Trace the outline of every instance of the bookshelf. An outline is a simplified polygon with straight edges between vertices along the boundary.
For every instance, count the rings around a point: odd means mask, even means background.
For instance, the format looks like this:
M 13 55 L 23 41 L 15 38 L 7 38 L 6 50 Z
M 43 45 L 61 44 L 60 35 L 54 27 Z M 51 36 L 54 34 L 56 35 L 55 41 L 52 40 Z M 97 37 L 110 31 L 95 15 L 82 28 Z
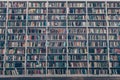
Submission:
M 57 0 L 59 1 L 51 0 L 22 0 L 24 1 L 15 0 L 3 1 L 1 0 L 0 3 L 0 74 L 2 75 L 9 76 L 14 75 L 18 76 L 43 75 L 49 76 L 60 75 L 90 75 L 120 75 L 120 49 L 120 22 L 119 24 L 120 16 L 120 1 L 107 1 L 99 0 L 101 1 L 93 0 L 95 1 L 89 0 L 85 0 L 81 1 L 77 0 L 73 1 L 69 0 Z

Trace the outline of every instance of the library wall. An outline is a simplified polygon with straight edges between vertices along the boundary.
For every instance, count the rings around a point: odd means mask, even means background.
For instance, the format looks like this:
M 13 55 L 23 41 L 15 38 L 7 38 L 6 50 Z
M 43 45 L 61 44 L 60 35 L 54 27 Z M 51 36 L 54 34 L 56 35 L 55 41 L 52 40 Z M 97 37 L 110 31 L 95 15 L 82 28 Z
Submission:
M 30 0 L 26 1 L 15 1 L 9 0 L 11 1 L 0 1 L 0 75 L 57 75 L 89 75 L 112 75 L 110 74 L 116 75 L 120 74 L 120 21 L 119 23 L 120 17 L 120 1 L 61 1 L 34 1 Z

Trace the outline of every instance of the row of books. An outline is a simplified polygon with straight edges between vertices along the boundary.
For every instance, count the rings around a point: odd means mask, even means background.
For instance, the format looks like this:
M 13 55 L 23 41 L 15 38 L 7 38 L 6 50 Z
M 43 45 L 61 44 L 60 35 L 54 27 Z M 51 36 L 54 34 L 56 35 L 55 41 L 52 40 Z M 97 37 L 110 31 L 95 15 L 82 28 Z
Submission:
M 6 55 L 7 54 L 24 54 L 25 53 L 25 49 L 21 48 L 8 48 L 7 51 Z
M 27 33 L 29 34 L 33 34 L 31 33 L 36 34 L 40 34 L 41 33 L 42 34 L 46 34 L 46 29 L 44 28 L 30 28 L 28 27 Z M 84 33 L 85 35 L 86 31 L 86 28 L 68 28 L 68 34 L 80 34 Z M 48 32 L 48 34 L 57 33 L 58 34 L 62 34 L 62 33 L 66 34 L 66 28 L 53 28 L 49 27 Z M 106 35 L 107 31 L 107 28 L 101 28 L 103 27 L 99 28 L 93 28 L 89 27 L 88 32 L 89 33 L 105 33 Z M 8 33 L 21 34 L 23 33 L 24 35 L 26 31 L 24 28 L 10 28 L 6 31 L 8 31 Z M 115 33 L 115 34 L 119 33 L 119 28 L 108 28 L 109 32 L 108 31 L 109 35 L 111 33 Z M 0 31 L 1 34 L 4 34 L 5 33 L 5 29 L 3 28 L 1 28 Z M 78 36 L 80 35 L 76 35 L 74 36 Z
M 17 70 L 16 68 L 11 70 L 6 70 L 5 73 L 5 75 L 21 75 L 25 74 L 25 71 L 23 70 Z
M 93 34 L 95 35 L 89 34 L 88 37 L 89 40 L 107 40 L 107 35 L 97 35 Z
M 88 18 L 88 20 L 106 20 L 106 15 L 89 15 Z
M 59 35 L 48 35 L 48 39 L 46 40 L 63 40 L 67 39 L 66 35 L 61 35 L 57 34 Z M 46 35 L 27 35 L 27 39 L 30 40 L 45 40 L 46 39 Z M 26 36 L 24 35 L 10 35 L 6 38 L 9 40 L 23 40 L 23 43 L 25 39 L 26 41 Z M 106 40 L 107 36 L 106 38 L 106 35 L 92 35 L 94 34 L 90 35 L 90 33 L 88 37 L 90 41 L 91 40 Z M 73 40 L 85 40 L 86 38 L 86 36 L 82 35 L 83 36 L 79 35 L 78 35 L 76 36 L 68 36 L 68 38 L 70 41 Z M 108 38 L 110 40 L 117 40 L 117 38 L 118 40 L 117 35 L 109 35 Z M 5 36 L 3 35 L 1 35 L 0 38 L 0 40 L 5 40 Z M 73 44 L 71 43 L 70 43 L 71 45 Z
M 28 15 L 28 20 L 47 20 L 46 17 L 46 15 Z M 69 15 L 68 17 L 68 21 L 71 20 L 86 20 L 86 16 L 84 15 Z M 14 15 L 9 15 L 8 18 L 10 20 L 25 20 L 26 19 L 26 15 L 18 15 L 12 16 Z M 58 16 L 49 15 L 48 18 L 48 20 L 66 20 L 66 16 L 65 15 L 61 16 L 57 15 Z M 101 15 L 95 15 L 97 16 L 91 15 L 89 15 L 88 19 L 91 20 L 105 20 L 105 15 L 99 16 Z M 109 15 L 108 18 L 108 20 L 112 20 L 111 19 L 115 20 L 119 20 L 120 19 L 118 15 L 113 16 Z M 0 16 L 0 19 L 5 20 L 5 16 Z
M 38 29 L 33 28 L 29 28 L 27 33 L 30 34 L 34 33 L 39 34 L 37 33 L 41 34 L 39 33 L 43 34 L 46 34 L 46 29 L 44 28 L 36 28 Z M 78 29 L 74 28 L 68 28 L 69 35 L 70 34 L 77 34 L 82 33 L 80 34 L 85 33 L 86 33 L 86 29 L 85 28 L 81 29 L 83 28 L 76 28 Z M 91 28 L 89 27 L 88 33 L 107 33 L 107 28 Z M 66 28 L 49 28 L 48 32 L 49 34 L 54 33 L 58 33 L 58 34 L 62 33 L 66 33 Z M 26 32 L 25 29 L 19 28 L 20 29 L 16 28 L 12 29 L 13 28 L 9 28 L 8 31 L 8 33 L 16 33 L 14 34 L 19 33 L 21 34 Z M 119 28 L 108 28 L 109 30 L 109 34 L 112 33 L 119 33 Z M 0 29 L 0 33 L 2 34 L 6 31 L 4 29 Z
M 118 55 L 110 55 L 110 61 L 117 61 L 119 59 Z
M 7 61 L 25 61 L 25 56 L 21 56 L 9 55 L 10 56 L 6 56 L 5 59 Z
M 54 15 L 48 14 L 48 20 L 66 20 L 66 18 L 67 20 L 66 15 Z
M 27 62 L 27 63 L 26 67 L 29 68 L 45 68 L 46 66 L 46 62 Z
M 120 26 L 120 22 L 114 21 L 108 21 L 109 26 L 116 26 L 114 27 L 118 26 L 119 27 Z
M 61 48 L 54 48 L 50 47 L 52 48 L 48 48 L 48 54 L 55 54 L 64 53 L 62 54 L 67 53 L 67 49 L 63 47 Z
M 64 9 L 48 9 L 48 13 L 55 14 L 65 14 L 66 12 L 66 8 L 62 8 Z
M 27 3 L 25 2 L 9 2 L 9 7 L 14 7 L 14 8 L 18 7 L 16 8 L 20 7 L 23 8 L 21 7 L 26 7 L 27 5 Z M 103 8 L 105 7 L 105 2 L 98 2 L 100 3 L 92 2 L 88 2 L 87 5 L 89 7 Z M 47 2 L 29 2 L 29 7 L 47 7 Z M 66 2 L 49 2 L 48 6 L 49 4 L 49 7 L 66 7 Z M 68 2 L 68 6 L 71 7 L 85 7 L 85 2 Z M 108 8 L 111 7 L 109 8 L 113 7 L 117 7 L 115 8 L 119 7 L 119 3 L 113 2 L 115 3 L 109 3 L 108 1 L 107 6 Z M 7 2 L 0 2 L 0 6 L 2 7 L 6 7 L 7 6 Z
M 120 16 L 118 15 L 108 15 L 108 20 L 120 20 Z
M 43 43 L 42 41 L 40 42 L 34 41 L 36 42 L 31 41 L 33 42 L 28 41 L 30 42 L 27 42 L 27 46 L 30 47 L 45 47 L 46 46 L 46 42 L 44 41 Z
M 47 19 L 46 15 L 28 15 L 28 20 L 35 20 L 33 21 L 38 20 L 47 20 L 46 17 Z
M 81 34 L 79 33 L 83 34 L 81 33 L 85 34 L 87 32 L 86 28 L 82 27 L 83 28 L 80 27 L 78 28 L 68 28 L 68 33 L 73 34 Z
M 92 41 L 88 43 L 90 44 L 87 46 L 94 47 L 106 47 L 107 46 L 107 42 L 105 41 L 100 41 L 94 42 L 96 41 Z
M 108 36 L 108 39 L 111 40 L 117 40 L 117 38 L 120 38 L 115 34 L 112 35 L 112 34 Z
M 88 70 L 83 68 L 81 69 L 77 69 L 73 68 L 75 69 L 68 69 L 68 74 L 87 74 L 88 72 Z
M 88 31 L 88 35 L 90 33 L 105 33 L 106 35 L 107 31 L 107 28 L 91 28 L 89 27 Z
M 107 50 L 103 48 L 96 48 L 95 49 L 93 48 L 93 49 L 89 50 L 91 54 L 92 53 L 93 54 L 94 53 L 94 54 L 106 54 Z M 91 55 L 91 58 L 92 58 L 92 56 L 94 56 L 95 57 L 95 55 Z M 105 56 L 101 55 L 101 58 L 102 56 L 105 57 Z M 96 56 L 99 56 L 99 55 L 96 55 Z M 92 59 L 91 60 L 92 60 Z
M 37 20 L 39 21 L 28 21 L 28 26 L 31 27 L 40 27 L 47 26 L 47 23 L 50 23 L 45 21 L 41 21 Z
M 46 54 L 46 48 L 27 48 L 27 53 L 30 54 Z
M 108 60 L 108 55 L 107 54 L 105 55 L 90 55 L 89 59 L 91 60 L 89 61 L 104 61 Z M 98 54 L 100 54 L 99 52 Z M 101 52 L 101 54 L 102 54 L 102 53 Z
M 3 48 L 4 49 L 0 49 L 0 54 L 5 54 L 5 49 Z
M 69 62 L 69 66 L 67 67 L 72 68 L 79 68 L 77 67 L 82 68 L 84 68 L 82 67 L 87 68 L 88 64 L 87 66 L 87 61 L 85 62 Z
M 66 69 L 48 69 L 47 72 L 47 74 L 51 75 L 50 74 L 52 75 L 53 74 L 66 74 Z
M 68 50 L 69 54 L 73 54 L 71 53 L 76 54 L 86 54 L 87 52 L 87 48 L 76 48 L 72 47 L 74 48 L 69 47 Z M 30 54 L 43 54 L 44 53 L 45 55 L 46 51 L 46 48 L 27 48 L 27 53 Z M 63 48 L 55 48 L 49 47 L 48 50 L 48 54 L 51 53 L 57 53 L 55 54 L 60 53 L 66 53 L 67 49 L 68 48 L 61 47 Z M 25 52 L 25 50 L 24 49 L 16 48 L 9 48 L 11 49 L 7 49 L 7 54 L 24 54 Z M 107 52 L 107 49 L 105 48 L 90 48 L 89 51 L 90 54 L 94 54 L 92 53 L 97 54 L 103 54 Z M 4 54 L 5 53 L 5 49 L 0 49 L 1 54 Z M 110 52 L 111 53 L 115 52 L 115 50 L 113 49 L 111 49 Z
M 26 40 L 26 36 L 24 35 L 8 35 L 7 38 L 9 40 L 24 40 L 22 41 Z
M 98 48 L 100 47 L 96 48 L 97 47 L 93 48 L 89 48 L 89 53 L 92 54 L 107 54 L 108 52 L 107 47 Z
M 14 62 L 16 63 L 12 62 L 6 62 L 5 67 L 6 68 L 24 68 L 25 64 L 24 62 Z
M 7 7 L 7 2 L 1 1 L 0 3 L 0 7 L 3 8 Z
M 3 75 L 4 73 L 4 71 L 2 70 L 0 70 L 0 75 Z
M 8 10 L 8 14 L 26 14 L 26 9 L 22 8 L 15 8 L 13 9 L 9 8 Z
M 49 28 L 48 30 L 48 34 L 55 34 L 53 33 L 60 34 L 66 34 L 67 30 L 66 32 L 66 28 Z
M 32 74 L 30 75 L 37 74 L 46 74 L 46 70 L 44 69 L 27 69 L 27 74 Z
M 32 8 L 28 9 L 28 14 L 46 14 L 47 13 L 47 9 L 30 9 Z
M 5 27 L 6 23 L 5 21 L 1 21 L 0 23 L 0 27 Z
M 68 20 L 86 20 L 86 15 L 68 15 Z
M 15 2 L 9 2 L 8 7 L 11 8 L 24 8 L 28 5 L 27 4 L 26 2 L 17 2 L 13 1 Z
M 120 42 L 118 41 L 110 41 L 109 43 L 109 47 L 119 47 L 120 46 Z
M 66 7 L 66 2 L 49 2 L 48 7 Z
M 106 21 L 98 21 L 100 22 L 96 21 L 88 21 L 88 25 L 93 27 L 97 26 L 97 27 L 99 26 L 104 27 L 102 26 L 107 26 L 107 25 Z
M 46 40 L 46 35 L 36 35 L 32 34 L 34 35 L 27 35 L 27 39 L 30 40 Z M 25 40 L 25 36 L 24 39 L 21 40 Z M 54 37 L 53 39 L 55 39 Z
M 66 40 L 67 36 L 63 34 L 54 35 L 52 34 L 50 35 L 48 35 L 48 40 Z
M 85 7 L 85 2 L 68 2 L 68 7 L 83 7 L 81 8 Z
M 8 29 L 7 30 L 8 34 L 25 34 L 26 32 L 27 31 L 23 28 L 10 28 Z M 0 32 L 1 32 L 1 31 L 0 30 Z
M 108 69 L 104 69 L 100 68 L 102 69 L 91 69 L 89 70 L 89 74 L 93 74 L 97 75 L 102 74 L 109 74 L 109 70 Z
M 0 29 L 0 34 L 5 34 L 5 29 L 3 28 Z
M 8 15 L 8 20 L 26 20 L 26 15 L 10 15 L 12 14 Z
M 5 40 L 5 35 L 0 35 L 0 40 Z
M 52 21 L 50 20 L 47 22 L 48 26 L 66 26 L 66 21 Z
M 16 21 L 12 22 L 14 21 L 9 21 L 8 23 L 8 27 L 11 26 L 9 27 L 13 26 L 17 26 L 24 27 L 26 26 L 26 20 L 22 20 L 24 21 Z M 28 26 L 47 26 L 47 22 L 45 21 L 39 21 L 35 22 L 33 21 L 29 21 L 28 24 Z M 48 26 L 66 26 L 66 22 L 64 21 L 49 21 L 48 24 Z M 86 26 L 86 22 L 85 22 L 81 21 L 83 22 L 77 21 L 68 21 L 68 26 Z M 90 26 L 94 26 L 92 27 L 97 26 L 107 26 L 107 23 L 105 22 L 101 22 L 92 21 L 88 22 L 89 27 Z M 108 22 L 109 26 L 120 26 L 120 23 L 118 22 L 117 22 L 113 21 L 115 22 L 111 21 L 113 22 L 110 21 Z M 5 26 L 6 23 L 4 22 L 0 22 L 2 24 L 0 26 Z
M 6 20 L 6 16 L 1 14 L 0 15 L 0 20 Z
M 108 68 L 108 62 L 89 62 L 89 67 L 92 68 Z
M 120 65 L 120 63 L 118 62 L 110 62 L 110 67 L 112 68 L 113 67 L 114 68 L 118 68 Z
M 47 10 L 45 9 L 29 9 L 28 12 L 28 14 L 43 14 L 41 13 L 46 14 L 47 12 Z M 26 14 L 26 9 L 13 9 L 15 10 L 11 9 L 9 10 L 8 11 L 8 13 L 11 14 Z M 91 13 L 96 14 L 105 14 L 105 9 L 90 9 L 92 8 L 88 9 L 88 14 L 93 14 Z M 72 13 L 77 14 L 79 13 L 80 14 L 86 14 L 85 9 L 68 9 L 68 14 L 74 14 Z M 55 14 L 53 13 L 61 14 L 59 13 L 63 14 L 62 13 L 66 14 L 66 9 L 48 9 L 48 13 L 51 14 L 49 13 Z M 108 9 L 108 12 L 106 13 L 111 14 L 119 14 L 120 12 L 120 10 L 118 9 Z M 0 9 L 0 13 L 6 13 L 7 11 L 6 9 Z M 98 15 L 98 17 L 99 17 L 99 16 Z
M 110 14 L 120 14 L 120 9 L 108 9 L 107 13 Z
M 3 10 L 1 7 L 0 12 L 0 13 L 5 14 L 7 13 L 7 8 L 3 8 Z
M 29 2 L 28 6 L 29 4 L 29 7 L 34 8 L 34 7 L 37 8 L 35 7 L 39 8 L 43 7 L 47 7 L 47 2 Z
M 68 35 L 68 40 L 86 40 L 87 39 L 86 35 Z
M 120 3 L 118 2 L 111 2 L 113 3 L 109 2 L 107 4 L 108 9 L 109 8 L 114 8 L 112 7 L 117 8 L 119 8 L 120 7 Z
M 25 20 L 21 21 L 16 21 L 12 22 L 14 21 L 9 21 L 8 23 L 8 27 L 15 26 L 25 27 L 26 25 L 26 24 Z M 28 24 L 28 26 L 34 27 L 32 26 L 37 26 L 40 27 L 38 26 L 44 27 L 42 26 L 47 26 L 47 22 L 45 21 L 39 22 L 41 21 L 33 22 L 34 21 L 29 21 Z M 86 24 L 86 22 L 73 21 L 69 21 L 68 24 L 68 26 L 85 26 Z M 89 27 L 90 26 L 94 26 L 92 27 L 97 26 L 107 26 L 107 23 L 105 22 L 98 22 L 94 21 L 96 22 L 93 21 L 92 22 L 88 22 Z M 52 22 L 48 22 L 48 26 L 66 26 L 66 22 L 59 22 L 53 21 L 55 22 L 50 21 Z M 120 26 L 120 23 L 118 22 L 112 22 L 114 21 L 110 22 L 112 21 L 108 22 L 109 24 L 109 26 Z M 7 24 L 4 22 L 0 22 L 1 23 L 0 26 L 4 26 Z
M 64 41 L 65 42 L 61 41 L 63 42 L 58 41 L 60 42 L 48 42 L 48 47 L 65 47 L 66 46 L 66 42 Z
M 87 45 L 86 41 L 80 41 L 82 42 L 78 41 L 76 41 L 72 42 L 74 41 L 69 41 L 68 44 L 69 47 L 86 47 Z
M 89 8 L 88 10 L 88 14 L 106 14 L 106 10 L 102 8 L 98 9 L 93 8 Z
M 120 74 L 120 73 L 119 73 L 120 69 L 111 69 L 111 73 L 113 74 Z
M 68 8 L 68 13 L 73 14 L 85 14 L 86 13 L 86 9 L 85 8 L 81 9 L 80 7 L 80 9 L 76 8 L 77 9 L 73 8 Z
M 62 54 L 58 55 L 48 55 L 47 58 L 48 61 L 66 61 L 67 58 L 66 55 L 60 55 Z
M 10 27 L 13 26 L 11 27 L 16 26 L 25 27 L 26 25 L 26 20 L 22 20 L 24 21 L 8 21 L 8 27 Z
M 70 61 L 88 61 L 87 60 L 87 55 L 80 55 L 78 52 L 78 55 L 74 55 L 75 53 L 71 54 L 68 54 L 68 62 L 69 60 L 71 64 L 72 63 L 74 63 Z M 76 63 L 78 62 L 74 62 Z
M 84 21 L 68 21 L 68 26 L 73 26 L 71 27 L 76 26 L 86 26 L 86 22 Z
M 19 18 L 15 18 L 20 21 L 8 21 L 8 27 L 15 26 L 25 27 L 26 25 L 26 21 L 27 20 L 23 19 L 23 17 L 21 18 L 17 19 Z M 36 22 L 32 21 L 28 21 L 27 27 L 28 26 L 47 26 L 47 22 L 45 21 L 34 21 Z M 86 21 L 81 21 L 83 22 L 77 21 L 70 21 L 69 19 L 68 24 L 68 26 L 86 26 Z M 66 21 L 49 21 L 48 24 L 48 26 L 66 26 Z M 104 21 L 99 22 L 95 21 L 89 21 L 88 24 L 90 26 L 94 26 L 92 27 L 97 26 L 107 26 L 107 25 L 106 21 L 102 22 Z M 109 26 L 120 26 L 120 23 L 116 21 L 108 21 Z M 0 22 L 1 23 L 0 26 L 5 26 L 6 24 L 6 22 L 4 21 L 2 22 Z M 16 19 L 10 18 L 11 19 L 15 20 Z
M 0 62 L 0 68 L 3 68 L 3 62 Z
M 29 34 L 33 34 L 31 33 L 36 34 L 46 34 L 46 28 L 34 28 L 28 27 L 27 33 Z
M 46 55 L 27 55 L 27 61 L 37 61 L 38 64 L 39 62 L 40 61 L 46 61 Z
M 7 46 L 10 47 L 25 47 L 25 45 L 26 47 L 25 42 L 8 42 Z
M 100 3 L 92 2 L 88 2 L 87 5 L 87 7 L 90 7 L 94 8 L 92 7 L 97 8 L 105 8 L 105 2 L 98 2 Z
M 54 63 L 52 62 L 48 62 L 48 67 L 51 68 L 66 68 L 66 64 L 67 66 L 66 62 L 59 61 L 59 62 L 54 61 Z
M 70 53 L 76 54 L 86 54 L 87 52 L 87 48 L 79 48 L 71 47 L 73 48 L 69 47 L 68 48 L 68 54 L 72 54 Z M 80 56 L 81 56 L 82 55 L 80 55 Z

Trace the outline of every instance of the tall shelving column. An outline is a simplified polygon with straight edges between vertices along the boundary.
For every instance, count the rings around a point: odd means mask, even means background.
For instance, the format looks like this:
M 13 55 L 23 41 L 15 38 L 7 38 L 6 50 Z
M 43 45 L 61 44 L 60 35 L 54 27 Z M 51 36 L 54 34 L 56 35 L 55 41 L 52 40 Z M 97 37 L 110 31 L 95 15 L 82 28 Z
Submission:
M 27 33 L 28 27 L 27 29 L 28 23 L 28 5 L 29 1 L 26 1 L 26 6 L 27 4 L 26 8 L 27 6 L 26 11 L 26 34 L 25 47 L 25 77 L 27 74 L 27 66 L 26 68 L 27 62 L 27 46 L 28 48 L 27 42 L 28 38 Z
M 119 0 L 113 1 L 115 0 L 111 0 L 106 2 L 107 4 L 107 20 L 109 25 L 108 26 L 108 38 L 109 48 L 108 46 L 109 50 L 109 56 L 108 54 L 109 60 L 109 64 L 110 74 L 115 75 L 119 75 L 120 73 L 120 21 L 119 23 L 120 19 L 120 1 Z
M 88 39 L 88 9 L 87 11 L 88 7 L 87 4 L 87 0 L 85 0 L 86 6 L 86 25 L 87 37 L 87 53 L 86 51 L 87 55 L 87 64 L 88 68 L 87 71 L 88 73 L 87 74 L 89 75 L 89 47 L 88 42 L 89 44 Z
M 3 69 L 4 74 L 3 72 L 4 76 L 5 74 L 5 69 L 6 59 L 7 47 L 6 49 L 7 43 L 7 29 L 8 31 L 7 27 L 8 17 L 8 5 L 9 1 L 7 0 L 7 6 L 6 19 L 6 23 L 5 36 L 5 49 L 4 53 L 5 51 L 4 56 L 4 62 L 3 67 L 4 71 Z
M 110 67 L 110 60 L 109 47 L 109 31 L 108 27 L 109 27 L 108 19 L 108 15 L 107 14 L 108 14 L 107 9 L 107 0 L 105 0 L 105 5 L 106 11 L 106 19 L 107 27 L 106 25 L 107 29 L 107 46 L 108 58 L 108 71 L 109 73 L 107 74 L 111 74 Z
M 46 28 L 46 76 L 48 73 L 48 68 L 47 70 L 48 64 L 47 56 L 48 54 L 48 0 L 46 2 L 47 5 L 46 10 L 47 8 L 46 17 L 47 17 L 46 20 L 47 25 Z
M 66 50 L 67 55 L 66 58 L 67 56 L 66 63 L 66 76 L 68 76 L 68 65 L 69 67 L 68 60 L 68 52 L 69 54 L 68 47 L 68 9 L 69 11 L 68 6 L 68 1 L 66 0 L 66 11 L 67 9 L 66 14 L 66 38 L 67 36 L 66 40 L 67 44 L 66 42 L 67 46 L 66 47 L 67 52 Z

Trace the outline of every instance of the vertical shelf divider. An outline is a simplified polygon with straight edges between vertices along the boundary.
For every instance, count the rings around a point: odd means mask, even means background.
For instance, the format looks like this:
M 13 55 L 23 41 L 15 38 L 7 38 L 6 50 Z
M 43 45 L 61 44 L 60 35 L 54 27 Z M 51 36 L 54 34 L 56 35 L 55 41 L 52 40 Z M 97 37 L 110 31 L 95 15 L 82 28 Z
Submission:
M 69 55 L 68 46 L 68 1 L 66 1 L 66 35 L 67 39 L 66 37 L 67 47 L 66 45 L 67 51 L 67 56 L 66 54 L 67 58 L 66 62 L 67 60 L 66 67 L 66 74 L 68 77 L 69 73 L 68 75 L 69 70 L 68 72 L 68 65 L 69 67 L 68 62 L 68 53 Z
M 107 0 L 105 0 L 105 4 L 106 12 L 106 17 L 107 27 L 106 25 L 107 29 L 107 48 L 108 56 L 107 54 L 108 58 L 108 71 L 109 73 L 107 74 L 111 74 L 110 65 L 110 59 L 109 46 L 109 31 L 108 26 L 109 28 L 108 20 L 107 16 L 108 17 L 107 13 L 108 15 L 107 10 Z
M 6 67 L 5 69 L 6 60 L 7 48 L 7 32 L 8 28 L 7 24 L 8 20 L 8 12 L 9 0 L 7 0 L 7 6 L 6 19 L 6 23 L 5 27 L 6 25 L 5 34 L 5 45 L 4 58 L 3 71 L 4 76 L 5 74 Z
M 25 75 L 27 75 L 27 66 L 26 68 L 27 62 L 27 39 L 28 39 L 27 35 L 27 31 L 28 19 L 28 2 L 30 1 L 26 1 L 26 36 L 25 45 L 26 43 L 25 48 Z
M 88 43 L 89 45 L 88 34 L 88 11 L 87 0 L 85 1 L 86 5 L 86 26 L 87 38 L 87 53 L 86 51 L 87 55 L 87 64 L 88 68 L 87 71 L 88 73 L 87 74 L 89 75 L 89 47 Z
M 47 11 L 46 16 L 47 17 L 46 20 L 47 25 L 46 28 L 46 76 L 48 74 L 47 67 L 48 62 L 47 58 L 48 52 L 48 0 L 46 2 L 47 8 L 46 6 Z

